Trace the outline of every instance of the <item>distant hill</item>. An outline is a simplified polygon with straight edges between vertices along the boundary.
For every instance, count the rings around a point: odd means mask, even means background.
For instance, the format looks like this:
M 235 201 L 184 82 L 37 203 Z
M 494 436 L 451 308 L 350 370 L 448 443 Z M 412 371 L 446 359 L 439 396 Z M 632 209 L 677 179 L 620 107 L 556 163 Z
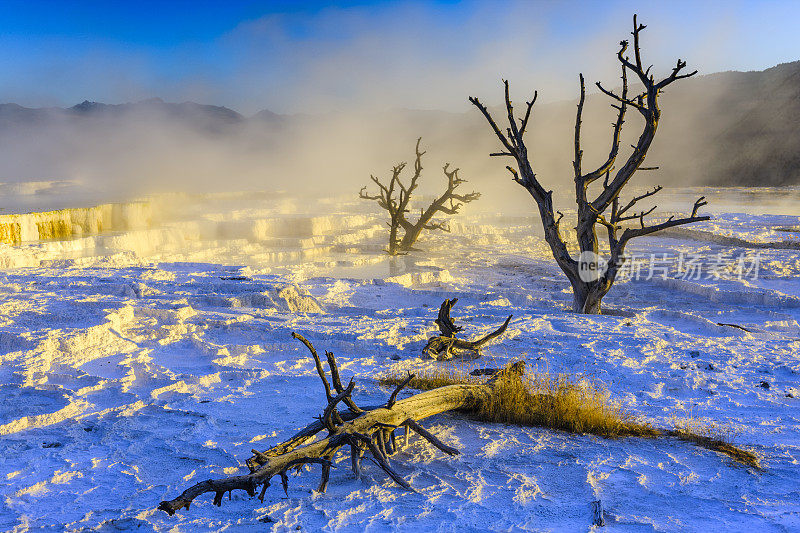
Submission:
M 48 121 L 59 122 L 82 119 L 114 119 L 123 122 L 127 119 L 140 118 L 144 119 L 166 118 L 184 123 L 188 126 L 202 130 L 218 132 L 230 126 L 242 123 L 245 119 L 242 115 L 226 107 L 197 104 L 193 102 L 175 103 L 166 103 L 157 97 L 136 103 L 110 104 L 88 101 L 84 101 L 70 108 L 27 108 L 14 104 L 0 104 L 0 129 L 37 123 L 42 126 L 47 126 Z
M 660 162 L 669 162 L 672 173 L 696 177 L 698 182 L 713 185 L 774 186 L 800 184 L 800 62 L 791 62 L 758 72 L 725 72 L 686 80 L 663 96 L 663 128 L 660 132 L 651 155 Z
M 800 61 L 780 65 L 762 72 L 726 73 L 717 75 L 713 81 L 727 87 L 726 96 L 709 103 L 716 120 L 709 120 L 705 131 L 713 149 L 706 158 L 711 168 L 710 183 L 721 184 L 736 183 L 750 185 L 783 185 L 800 183 Z
M 496 141 L 476 109 L 459 114 L 439 111 L 399 110 L 375 114 L 278 115 L 266 109 L 248 118 L 228 108 L 188 102 L 172 103 L 151 99 L 136 103 L 110 104 L 86 101 L 69 108 L 27 108 L 12 103 L 0 104 L 0 181 L 42 177 L 64 178 L 124 174 L 128 181 L 139 175 L 207 174 L 210 182 L 228 171 L 249 174 L 254 180 L 266 174 L 295 175 L 327 185 L 350 187 L 370 172 L 388 168 L 395 161 L 411 157 L 414 138 L 422 135 L 432 162 L 450 161 L 458 165 L 481 185 L 502 175 L 505 162 L 487 157 L 496 147 Z M 673 85 L 661 99 L 662 121 L 647 162 L 660 168 L 645 179 L 676 185 L 735 185 L 758 186 L 800 184 L 800 60 L 757 72 L 725 72 L 691 78 Z M 571 176 L 575 94 L 565 95 L 562 101 L 536 105 L 529 132 L 529 146 L 537 173 L 554 185 Z M 585 167 L 607 156 L 613 112 L 605 95 L 589 95 L 584 116 Z M 641 133 L 633 110 L 627 119 L 623 146 L 627 147 Z M 512 89 L 519 103 L 533 88 L 513 85 Z M 499 83 L 495 94 L 479 94 L 484 101 L 497 102 L 502 95 Z M 342 178 L 319 180 L 323 174 L 342 173 Z M 181 168 L 182 161 L 195 163 L 191 170 Z

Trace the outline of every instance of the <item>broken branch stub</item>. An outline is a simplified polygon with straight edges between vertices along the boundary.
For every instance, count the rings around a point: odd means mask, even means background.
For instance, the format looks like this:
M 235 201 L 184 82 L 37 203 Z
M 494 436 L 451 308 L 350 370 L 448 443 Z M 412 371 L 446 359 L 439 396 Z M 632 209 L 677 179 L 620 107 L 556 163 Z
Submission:
M 395 483 L 408 490 L 415 490 L 389 463 L 388 456 L 399 451 L 395 432 L 400 428 L 405 428 L 405 443 L 411 429 L 439 449 L 452 456 L 459 451 L 447 445 L 419 425 L 420 420 L 441 413 L 458 409 L 474 409 L 489 397 L 495 389 L 508 380 L 520 380 L 526 365 L 520 361 L 497 373 L 484 384 L 457 384 L 431 390 L 396 401 L 399 388 L 395 390 L 386 405 L 364 409 L 358 408 L 351 395 L 355 387 L 353 381 L 346 387 L 342 387 L 340 379 L 334 377 L 332 392 L 324 371 L 319 374 L 329 398 L 322 417 L 287 440 L 265 451 L 253 450 L 253 456 L 246 461 L 251 473 L 241 475 L 203 481 L 188 488 L 175 498 L 161 502 L 157 508 L 171 515 L 182 509 L 188 509 L 196 498 L 206 493 L 214 493 L 213 503 L 220 507 L 224 493 L 242 489 L 252 497 L 261 488 L 259 497 L 262 501 L 273 477 L 279 475 L 284 489 L 288 487 L 288 470 L 307 464 L 321 464 L 322 474 L 318 492 L 325 492 L 336 454 L 343 446 L 349 446 L 351 463 L 355 476 L 361 475 L 361 458 L 366 453 Z M 322 368 L 321 362 L 310 342 L 297 334 L 292 334 L 308 347 L 315 359 L 318 370 Z M 332 376 L 338 374 L 334 357 L 328 357 Z M 338 403 L 348 405 L 348 411 L 337 413 Z M 327 430 L 327 435 L 317 438 L 318 434 Z
M 456 338 L 455 334 L 461 331 L 463 327 L 455 325 L 450 315 L 451 309 L 459 299 L 445 300 L 442 304 L 435 322 L 439 327 L 441 335 L 430 338 L 423 350 L 423 355 L 438 360 L 447 360 L 457 356 L 469 355 L 473 358 L 479 357 L 481 348 L 488 343 L 503 334 L 506 330 L 513 315 L 509 316 L 498 328 L 484 336 L 471 341 Z

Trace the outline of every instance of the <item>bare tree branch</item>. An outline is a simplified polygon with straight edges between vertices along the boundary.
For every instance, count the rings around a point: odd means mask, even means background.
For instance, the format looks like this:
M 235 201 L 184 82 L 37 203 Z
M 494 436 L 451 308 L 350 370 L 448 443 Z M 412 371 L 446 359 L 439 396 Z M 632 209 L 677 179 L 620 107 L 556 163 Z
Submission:
M 612 124 L 613 128 L 611 148 L 606 162 L 592 172 L 583 176 L 583 182 L 587 184 L 591 183 L 607 173 L 614 165 L 617 156 L 619 152 L 619 147 L 621 139 L 621 133 L 627 105 L 624 101 L 627 97 L 628 87 L 626 71 L 624 67 L 622 69 L 622 83 L 623 81 L 622 98 L 623 101 L 620 106 L 611 106 L 618 110 L 617 120 Z M 581 76 L 581 85 L 583 93 L 583 81 Z
M 538 96 L 538 92 L 534 91 L 533 97 L 530 101 L 526 103 L 527 107 L 526 112 L 521 122 L 519 134 L 521 138 L 525 133 L 532 109 L 535 103 Z
M 620 216 L 622 215 L 632 207 L 639 201 L 646 198 L 654 195 L 661 191 L 663 188 L 662 186 L 658 185 L 651 191 L 646 192 L 642 195 L 633 197 L 628 204 L 621 208 L 617 209 L 617 215 Z
M 514 181 L 526 188 L 538 205 L 547 241 L 555 258 L 565 272 L 572 271 L 577 276 L 577 262 L 571 257 L 554 218 L 554 212 L 552 198 L 552 192 L 544 189 L 534 173 L 523 138 L 532 107 L 536 99 L 536 92 L 532 101 L 528 103 L 528 107 L 519 129 L 513 116 L 513 107 L 510 95 L 510 89 L 508 81 L 504 80 L 504 97 L 509 123 L 506 135 L 502 132 L 486 107 L 475 97 L 469 97 L 469 101 L 479 109 L 505 148 L 505 153 L 511 153 L 515 159 L 518 171 L 508 165 L 507 168 L 513 176 Z

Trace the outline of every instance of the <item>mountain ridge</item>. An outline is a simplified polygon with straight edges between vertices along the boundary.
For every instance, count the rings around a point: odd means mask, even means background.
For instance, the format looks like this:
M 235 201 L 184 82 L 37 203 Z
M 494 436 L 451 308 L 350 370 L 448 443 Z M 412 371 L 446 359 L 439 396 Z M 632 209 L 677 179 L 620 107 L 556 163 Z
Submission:
M 196 152 L 175 140 L 185 135 L 205 139 L 197 149 L 207 150 L 211 142 L 225 140 L 237 162 L 246 154 L 270 149 L 281 155 L 303 143 L 298 152 L 303 157 L 327 149 L 329 157 L 357 173 L 382 164 L 409 141 L 423 135 L 427 145 L 454 161 L 470 166 L 473 174 L 494 173 L 498 162 L 484 157 L 497 146 L 488 127 L 476 111 L 451 112 L 441 110 L 393 109 L 377 113 L 278 114 L 266 108 L 248 117 L 228 107 L 188 102 L 175 103 L 153 98 L 137 102 L 110 104 L 86 100 L 71 107 L 28 108 L 15 103 L 0 104 L 0 141 L 12 145 L 0 154 L 0 174 L 44 174 L 72 166 L 58 163 L 70 155 L 66 145 L 82 152 L 81 167 L 92 163 L 92 147 L 108 152 L 103 143 L 113 144 L 113 138 L 133 139 L 126 149 L 135 152 L 138 138 L 159 135 L 159 153 L 184 150 L 174 158 L 191 158 Z M 716 185 L 774 186 L 800 184 L 800 61 L 779 64 L 761 71 L 723 71 L 690 78 L 673 86 L 661 97 L 662 118 L 658 135 L 648 155 L 648 164 L 662 166 L 658 180 L 687 185 Z M 556 177 L 570 173 L 575 98 L 537 104 L 527 138 L 537 172 Z M 594 92 L 587 96 L 583 132 L 587 166 L 608 154 L 609 99 Z M 628 114 L 622 147 L 635 141 L 637 117 Z M 38 169 L 33 158 L 22 162 L 20 154 L 48 161 L 47 169 Z

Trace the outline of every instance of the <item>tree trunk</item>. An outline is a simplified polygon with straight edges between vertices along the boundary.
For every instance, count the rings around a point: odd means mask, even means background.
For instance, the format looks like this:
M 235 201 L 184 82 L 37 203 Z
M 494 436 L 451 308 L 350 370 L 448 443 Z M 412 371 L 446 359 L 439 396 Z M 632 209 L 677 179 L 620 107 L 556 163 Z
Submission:
M 398 252 L 398 236 L 397 238 L 398 228 L 399 225 L 393 218 L 390 224 L 390 231 L 388 249 L 387 251 L 389 255 L 396 255 Z
M 443 196 L 436 200 L 425 210 L 420 215 L 420 217 L 415 224 L 408 224 L 405 228 L 405 233 L 400 245 L 400 249 L 404 251 L 408 251 L 412 250 L 414 245 L 418 239 L 423 229 L 427 227 L 437 212 L 441 210 L 447 197 L 447 191 Z M 445 226 L 440 226 L 441 230 Z
M 590 314 L 602 314 L 601 307 L 601 303 L 603 298 L 609 291 L 614 282 L 604 282 L 600 280 L 592 282 L 584 282 L 580 280 L 572 283 L 573 297 L 573 303 L 572 310 L 577 313 Z
M 411 227 L 411 229 L 407 229 L 405 234 L 399 245 L 399 249 L 403 251 L 409 251 L 413 250 L 413 247 L 420 235 L 422 231 L 423 227 L 420 223 L 416 225 Z

